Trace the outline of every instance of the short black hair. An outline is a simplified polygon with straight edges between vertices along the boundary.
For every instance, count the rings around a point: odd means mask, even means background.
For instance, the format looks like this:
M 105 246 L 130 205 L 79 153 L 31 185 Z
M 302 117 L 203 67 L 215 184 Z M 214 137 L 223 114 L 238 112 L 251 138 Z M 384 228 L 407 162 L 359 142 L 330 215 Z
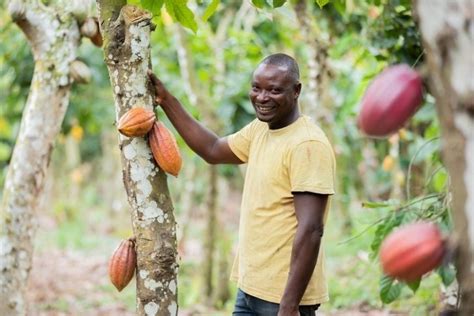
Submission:
M 278 66 L 282 66 L 287 68 L 290 76 L 293 78 L 295 82 L 298 82 L 300 77 L 298 64 L 294 58 L 288 55 L 281 53 L 277 53 L 268 56 L 264 58 L 260 64 L 266 64 Z

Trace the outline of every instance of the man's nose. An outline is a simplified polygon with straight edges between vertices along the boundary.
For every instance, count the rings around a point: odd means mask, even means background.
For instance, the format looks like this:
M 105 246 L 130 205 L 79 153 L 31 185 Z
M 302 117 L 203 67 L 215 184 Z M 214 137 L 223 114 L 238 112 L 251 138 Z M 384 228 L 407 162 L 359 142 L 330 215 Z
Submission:
M 269 99 L 269 95 L 268 91 L 264 90 L 262 90 L 257 94 L 256 99 L 259 102 L 267 102 Z

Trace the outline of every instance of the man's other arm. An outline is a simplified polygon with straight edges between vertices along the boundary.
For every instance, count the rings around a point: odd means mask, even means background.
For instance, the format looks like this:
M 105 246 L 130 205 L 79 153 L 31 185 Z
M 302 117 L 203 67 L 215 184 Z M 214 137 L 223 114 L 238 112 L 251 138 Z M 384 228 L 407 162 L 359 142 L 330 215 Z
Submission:
M 298 223 L 292 250 L 289 275 L 284 293 L 280 303 L 279 316 L 299 316 L 298 307 L 314 270 L 317 261 L 321 239 L 323 235 L 324 227 L 323 221 L 328 195 L 305 192 L 294 192 L 294 200 L 296 215 Z

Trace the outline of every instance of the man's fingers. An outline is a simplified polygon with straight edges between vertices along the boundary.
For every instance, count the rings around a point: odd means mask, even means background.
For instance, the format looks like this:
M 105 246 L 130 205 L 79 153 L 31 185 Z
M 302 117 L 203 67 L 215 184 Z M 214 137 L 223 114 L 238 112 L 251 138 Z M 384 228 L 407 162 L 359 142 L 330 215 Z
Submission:
M 149 76 L 151 83 L 152 81 L 153 88 L 155 95 L 154 101 L 158 104 L 161 104 L 162 100 L 159 96 L 157 87 L 162 86 L 162 84 L 161 82 L 151 70 L 152 69 L 148 69 L 147 72 L 148 78 Z
M 157 86 L 155 85 L 161 84 L 161 82 L 156 76 L 149 68 L 147 71 L 147 73 L 148 75 L 153 84 L 153 85 Z

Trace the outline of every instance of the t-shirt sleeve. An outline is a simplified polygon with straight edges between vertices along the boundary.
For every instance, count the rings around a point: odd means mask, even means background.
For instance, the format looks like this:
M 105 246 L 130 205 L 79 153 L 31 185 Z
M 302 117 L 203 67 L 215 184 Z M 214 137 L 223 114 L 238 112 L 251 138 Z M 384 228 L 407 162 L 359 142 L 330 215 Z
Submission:
M 290 183 L 292 192 L 310 192 L 322 194 L 335 194 L 335 163 L 332 148 L 328 145 L 319 141 L 305 141 L 294 148 L 290 155 L 289 168 Z
M 244 127 L 239 131 L 235 133 L 228 136 L 227 138 L 229 146 L 232 151 L 240 160 L 244 162 L 248 162 L 248 159 L 251 141 L 254 130 L 255 120 Z

